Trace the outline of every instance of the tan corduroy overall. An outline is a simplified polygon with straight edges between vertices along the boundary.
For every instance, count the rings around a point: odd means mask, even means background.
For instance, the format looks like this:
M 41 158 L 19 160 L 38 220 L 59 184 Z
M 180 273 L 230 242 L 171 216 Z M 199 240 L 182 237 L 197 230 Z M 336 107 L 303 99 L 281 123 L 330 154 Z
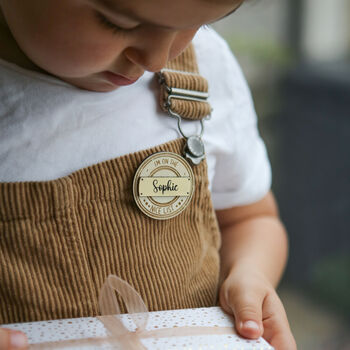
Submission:
M 219 273 L 219 254 L 220 236 L 208 188 L 207 168 L 205 160 L 193 167 L 196 185 L 191 203 L 180 215 L 168 220 L 156 220 L 148 217 L 138 209 L 133 199 L 132 188 L 133 177 L 138 167 L 146 157 L 160 151 L 167 151 L 182 154 L 185 140 L 180 138 L 152 148 L 123 156 L 79 170 L 65 177 L 45 182 L 30 182 L 0 183 L 0 324 L 8 323 L 91 316 L 99 315 L 97 295 L 108 274 L 115 274 L 130 283 L 141 295 L 150 311 L 157 310 L 211 306 L 216 304 Z M 188 73 L 182 75 L 166 73 L 167 84 L 185 86 L 192 90 L 208 88 Z M 186 52 L 170 64 L 170 70 L 190 71 L 196 73 L 196 65 L 191 46 Z M 199 118 L 208 107 L 194 103 L 185 106 L 181 101 L 177 101 L 178 111 L 190 118 Z

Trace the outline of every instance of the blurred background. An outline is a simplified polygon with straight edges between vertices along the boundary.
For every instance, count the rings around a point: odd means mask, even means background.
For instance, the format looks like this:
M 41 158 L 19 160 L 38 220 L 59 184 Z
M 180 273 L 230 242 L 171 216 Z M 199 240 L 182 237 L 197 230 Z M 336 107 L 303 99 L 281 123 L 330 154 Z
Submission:
M 274 173 L 273 189 L 279 202 L 281 215 L 290 234 L 290 257 L 286 272 L 278 291 L 285 305 L 299 350 L 350 350 L 350 118 L 350 0 L 248 0 L 236 13 L 212 26 L 226 38 L 242 67 L 252 91 L 259 120 L 260 131 L 267 145 Z

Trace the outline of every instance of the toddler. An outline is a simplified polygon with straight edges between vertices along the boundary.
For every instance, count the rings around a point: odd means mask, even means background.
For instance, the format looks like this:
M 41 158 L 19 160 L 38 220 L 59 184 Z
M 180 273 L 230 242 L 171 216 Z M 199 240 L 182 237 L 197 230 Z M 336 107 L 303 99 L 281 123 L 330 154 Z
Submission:
M 226 43 L 211 28 L 201 28 L 235 11 L 243 0 L 30 0 L 0 0 L 0 324 L 98 315 L 98 293 L 106 277 L 112 272 L 137 288 L 150 310 L 213 306 L 217 303 L 234 316 L 237 332 L 248 339 L 262 336 L 278 350 L 295 350 L 296 346 L 282 304 L 275 291 L 287 259 L 287 238 L 270 187 L 270 169 L 264 145 L 258 134 L 255 113 L 248 88 L 240 70 Z M 0 349 L 26 348 L 26 340 L 22 333 L 0 328 Z

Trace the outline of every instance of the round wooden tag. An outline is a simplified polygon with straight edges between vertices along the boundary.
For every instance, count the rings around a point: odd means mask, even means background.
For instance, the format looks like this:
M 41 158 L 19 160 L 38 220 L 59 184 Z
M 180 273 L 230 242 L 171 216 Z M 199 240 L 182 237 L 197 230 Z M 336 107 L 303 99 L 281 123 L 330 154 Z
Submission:
M 136 203 L 142 212 L 152 218 L 161 220 L 173 218 L 182 212 L 187 206 L 190 203 L 194 189 L 194 176 L 190 165 L 184 158 L 177 154 L 169 152 L 160 152 L 152 155 L 145 159 L 139 167 L 136 172 L 133 183 L 133 193 Z

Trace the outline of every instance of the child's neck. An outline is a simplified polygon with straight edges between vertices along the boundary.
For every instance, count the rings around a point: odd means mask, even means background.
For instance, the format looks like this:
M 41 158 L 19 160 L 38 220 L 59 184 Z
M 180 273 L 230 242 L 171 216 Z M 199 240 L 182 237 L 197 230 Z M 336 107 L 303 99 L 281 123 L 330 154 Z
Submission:
M 13 63 L 26 69 L 42 72 L 44 71 L 35 65 L 25 54 L 20 48 L 12 35 L 10 30 L 7 25 L 7 24 L 0 7 L 0 58 L 6 61 Z

